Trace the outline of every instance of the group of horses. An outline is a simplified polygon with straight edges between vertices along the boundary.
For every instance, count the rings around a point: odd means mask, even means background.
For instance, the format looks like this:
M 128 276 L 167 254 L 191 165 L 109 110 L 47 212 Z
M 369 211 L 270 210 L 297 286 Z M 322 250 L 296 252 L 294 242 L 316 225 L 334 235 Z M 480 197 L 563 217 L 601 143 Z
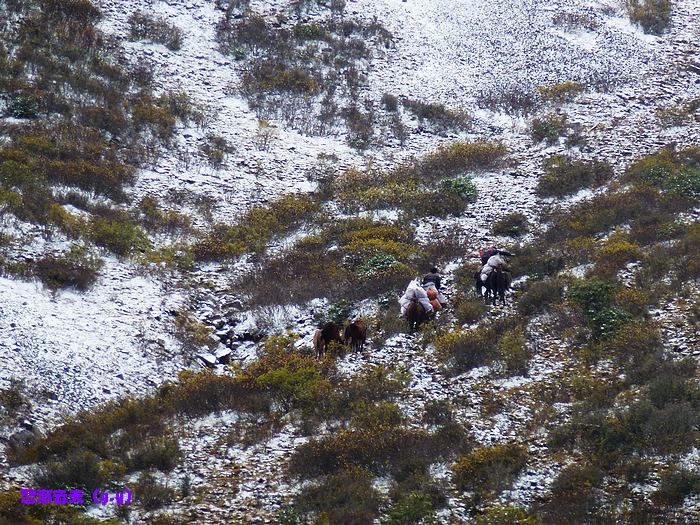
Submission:
M 474 272 L 475 289 L 478 297 L 483 297 L 487 305 L 491 301 L 492 305 L 496 306 L 497 301 L 500 297 L 501 304 L 505 306 L 505 293 L 510 287 L 512 279 L 510 273 L 495 268 L 489 275 L 485 282 L 481 280 L 481 271 Z M 414 301 L 409 306 L 406 312 L 406 318 L 408 325 L 409 332 L 413 332 L 423 323 L 427 320 L 428 315 L 424 308 L 418 301 Z
M 348 344 L 353 352 L 361 352 L 364 348 L 367 335 L 367 324 L 361 320 L 356 320 L 346 325 L 341 338 L 341 325 L 332 321 L 327 322 L 315 331 L 312 341 L 316 356 L 320 358 L 327 352 L 329 345 L 333 342 L 343 345 Z M 495 268 L 485 281 L 481 280 L 480 270 L 474 273 L 476 295 L 484 298 L 487 305 L 490 300 L 495 307 L 498 297 L 505 306 L 505 294 L 511 284 L 511 277 L 509 273 Z M 405 316 L 408 326 L 409 332 L 413 333 L 422 324 L 427 320 L 428 315 L 423 306 L 417 301 L 413 301 L 408 307 Z
M 341 338 L 341 325 L 332 321 L 327 322 L 320 327 L 314 334 L 312 341 L 315 353 L 318 358 L 322 357 L 327 351 L 330 344 L 334 342 L 341 345 L 345 344 L 349 345 L 352 351 L 358 352 L 362 352 L 366 341 L 367 325 L 363 320 L 355 320 L 347 325 L 344 329 Z

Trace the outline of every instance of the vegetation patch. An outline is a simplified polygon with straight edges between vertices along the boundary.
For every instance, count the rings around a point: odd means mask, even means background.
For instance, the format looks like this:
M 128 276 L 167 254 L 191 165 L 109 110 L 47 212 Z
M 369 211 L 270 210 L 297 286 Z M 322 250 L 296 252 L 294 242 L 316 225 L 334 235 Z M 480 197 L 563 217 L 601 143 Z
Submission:
M 471 120 L 470 116 L 463 110 L 454 110 L 446 108 L 444 104 L 423 102 L 418 100 L 405 98 L 401 100 L 402 106 L 410 111 L 418 118 L 419 122 L 427 121 L 435 126 L 439 130 L 447 130 L 452 129 L 463 130 L 469 128 Z
M 137 11 L 130 16 L 128 20 L 130 31 L 130 38 L 133 40 L 148 40 L 165 45 L 169 49 L 173 51 L 181 50 L 182 45 L 183 35 L 183 31 L 162 17 L 158 17 L 139 11 Z
M 567 119 L 566 115 L 550 114 L 540 118 L 533 119 L 531 123 L 531 137 L 535 143 L 539 143 L 545 141 L 547 145 L 554 145 L 560 137 L 564 135 L 567 129 Z
M 339 6 L 316 6 L 331 14 L 310 22 L 289 23 L 288 19 L 299 19 L 298 15 L 291 12 L 276 24 L 242 4 L 231 2 L 217 28 L 217 35 L 222 51 L 243 62 L 245 69 L 242 79 L 241 92 L 261 119 L 280 120 L 309 134 L 322 135 L 329 133 L 342 121 L 346 126 L 348 144 L 362 150 L 374 142 L 375 101 L 360 98 L 360 89 L 366 81 L 366 68 L 377 49 L 393 46 L 393 37 L 377 20 L 367 23 L 348 17 L 333 16 L 344 9 Z
M 73 287 L 81 291 L 86 291 L 96 282 L 102 262 L 98 257 L 91 253 L 84 247 L 74 245 L 67 253 L 60 255 L 47 255 L 36 261 L 35 266 L 36 275 L 49 290 L 56 291 L 60 289 Z
M 612 168 L 607 162 L 595 161 L 577 161 L 562 155 L 556 155 L 546 160 L 544 164 L 545 173 L 539 178 L 536 189 L 537 195 L 548 197 L 552 196 L 561 197 L 571 194 L 584 188 L 598 187 L 609 181 L 614 173 Z
M 512 482 L 519 471 L 525 466 L 528 455 L 524 446 L 512 444 L 478 448 L 469 455 L 462 456 L 452 468 L 453 472 L 453 480 L 457 486 L 461 490 L 474 492 L 477 499 L 481 499 L 493 493 L 497 494 L 503 490 Z
M 239 256 L 245 253 L 262 253 L 273 239 L 289 233 L 303 222 L 312 218 L 320 211 L 320 205 L 313 197 L 302 195 L 284 195 L 268 205 L 260 205 L 250 208 L 235 226 L 220 224 L 214 225 L 211 231 L 206 233 L 194 244 L 193 249 L 194 256 L 199 260 L 221 260 Z
M 670 0 L 627 0 L 626 5 L 629 16 L 632 21 L 642 27 L 645 33 L 660 34 L 664 32 L 670 24 L 672 7 Z
M 540 96 L 546 101 L 559 103 L 570 102 L 574 100 L 576 96 L 585 91 L 585 86 L 578 82 L 574 81 L 566 81 L 546 86 L 540 86 L 537 90 Z
M 526 215 L 519 212 L 515 212 L 506 215 L 494 222 L 492 229 L 493 234 L 514 237 L 519 237 L 525 234 L 529 231 L 529 223 Z

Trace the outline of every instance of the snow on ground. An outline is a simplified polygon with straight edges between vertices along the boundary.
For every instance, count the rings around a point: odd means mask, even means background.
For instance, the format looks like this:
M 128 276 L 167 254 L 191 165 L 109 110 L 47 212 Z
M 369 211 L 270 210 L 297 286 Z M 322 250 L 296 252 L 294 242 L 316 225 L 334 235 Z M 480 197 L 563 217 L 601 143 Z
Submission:
M 36 417 L 51 415 L 51 422 L 55 422 L 55 410 L 71 413 L 107 398 L 140 393 L 151 386 L 160 384 L 165 377 L 172 377 L 182 363 L 167 357 L 174 349 L 174 342 L 163 328 L 170 319 L 169 310 L 181 301 L 180 293 L 164 293 L 157 283 L 128 267 L 113 260 L 108 262 L 98 283 L 93 289 L 83 293 L 64 291 L 53 296 L 39 284 L 0 278 L 0 348 L 4 356 L 0 386 L 6 386 L 10 378 L 24 379 L 27 389 L 35 393 L 45 391 L 50 398 L 45 405 L 36 405 Z

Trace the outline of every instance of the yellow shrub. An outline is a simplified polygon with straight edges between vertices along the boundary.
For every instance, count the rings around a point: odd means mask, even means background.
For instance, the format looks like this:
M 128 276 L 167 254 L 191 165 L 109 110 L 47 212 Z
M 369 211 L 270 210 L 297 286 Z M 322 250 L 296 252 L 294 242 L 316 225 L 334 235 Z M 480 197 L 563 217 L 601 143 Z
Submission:
M 572 100 L 579 94 L 585 90 L 585 87 L 579 82 L 569 80 L 548 86 L 539 86 L 537 89 L 542 98 L 549 101 L 560 102 L 567 102 Z

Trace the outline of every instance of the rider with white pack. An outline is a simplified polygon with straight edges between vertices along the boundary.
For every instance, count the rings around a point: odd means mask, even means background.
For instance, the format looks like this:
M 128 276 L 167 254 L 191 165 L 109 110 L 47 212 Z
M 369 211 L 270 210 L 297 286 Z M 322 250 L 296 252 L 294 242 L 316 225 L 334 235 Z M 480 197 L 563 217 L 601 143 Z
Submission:
M 513 256 L 510 252 L 503 250 L 497 250 L 496 254 L 490 256 L 482 268 L 480 277 L 482 282 L 486 282 L 490 274 L 493 270 L 510 271 L 506 260 L 503 256 Z

